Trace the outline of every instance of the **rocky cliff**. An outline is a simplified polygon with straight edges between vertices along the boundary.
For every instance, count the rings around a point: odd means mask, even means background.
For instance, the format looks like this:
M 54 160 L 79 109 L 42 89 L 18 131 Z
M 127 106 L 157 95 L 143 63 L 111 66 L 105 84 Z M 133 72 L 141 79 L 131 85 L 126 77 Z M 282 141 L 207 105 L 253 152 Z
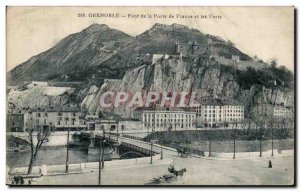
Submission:
M 238 100 L 241 104 L 245 106 L 246 116 L 249 113 L 250 107 L 263 102 L 266 103 L 275 103 L 279 104 L 283 102 L 287 105 L 293 105 L 293 92 L 289 89 L 280 87 L 270 88 L 266 88 L 260 85 L 254 85 L 249 89 L 245 89 L 241 88 L 235 75 L 229 72 L 223 71 L 218 63 L 206 59 L 192 60 L 183 60 L 178 57 L 172 57 L 172 56 L 166 59 L 162 59 L 151 65 L 144 65 L 128 71 L 125 75 L 122 80 L 118 81 L 106 82 L 101 87 L 91 86 L 89 92 L 80 105 L 86 107 L 90 113 L 97 113 L 103 109 L 99 103 L 100 98 L 103 93 L 108 91 L 117 92 L 123 91 L 132 93 L 137 92 L 144 92 L 155 91 L 160 92 L 164 91 L 173 92 L 197 92 L 198 97 L 216 98 L 232 100 Z M 117 107 L 112 106 L 109 110 L 119 113 L 125 116 L 129 116 L 132 110 L 125 107 Z

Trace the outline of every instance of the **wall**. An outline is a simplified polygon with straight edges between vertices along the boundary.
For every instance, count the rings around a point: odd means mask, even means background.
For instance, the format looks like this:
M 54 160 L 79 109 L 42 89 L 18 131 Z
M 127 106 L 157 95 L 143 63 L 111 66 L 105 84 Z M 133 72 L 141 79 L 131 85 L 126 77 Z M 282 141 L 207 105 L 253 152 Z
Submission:
M 235 153 L 235 157 L 236 159 L 241 158 L 255 158 L 260 157 L 260 152 L 237 152 Z M 273 156 L 277 157 L 280 156 L 294 156 L 294 150 L 282 150 L 280 154 L 275 148 L 273 151 Z M 233 153 L 218 153 L 212 152 L 211 155 L 211 157 L 220 158 L 228 159 L 232 159 L 233 157 Z M 262 151 L 262 157 L 271 157 L 272 151 L 273 150 Z M 205 156 L 208 157 L 209 155 L 209 153 L 208 152 L 204 152 Z
M 67 136 L 68 132 L 52 132 L 48 138 L 49 141 L 43 144 L 43 146 L 57 146 L 66 145 L 67 143 Z M 8 132 L 7 135 L 12 135 L 19 138 L 23 139 L 27 141 L 29 141 L 28 138 L 28 133 L 22 133 L 24 132 L 16 133 Z M 73 141 L 72 136 L 75 132 L 70 132 L 69 138 L 70 144 Z M 37 140 L 36 136 L 36 132 L 35 134 L 34 132 L 33 139 L 34 144 L 36 144 Z
M 53 165 L 45 166 L 47 165 L 43 165 L 41 166 L 37 166 L 33 167 L 32 172 L 32 174 L 38 174 L 49 175 L 53 175 L 61 173 L 65 173 L 65 170 L 66 166 L 64 165 Z M 127 165 L 134 164 L 150 164 L 150 157 L 141 157 L 143 158 L 139 158 L 122 160 L 105 161 L 105 166 L 121 166 L 123 167 Z M 97 162 L 90 162 L 92 163 L 87 163 L 69 164 L 69 171 L 76 172 L 86 172 L 97 171 L 99 163 Z M 11 169 L 10 175 L 11 174 L 26 174 L 28 169 L 27 167 L 22 167 L 20 168 Z M 160 154 L 156 154 L 158 155 L 153 156 L 153 161 L 158 160 L 160 160 Z

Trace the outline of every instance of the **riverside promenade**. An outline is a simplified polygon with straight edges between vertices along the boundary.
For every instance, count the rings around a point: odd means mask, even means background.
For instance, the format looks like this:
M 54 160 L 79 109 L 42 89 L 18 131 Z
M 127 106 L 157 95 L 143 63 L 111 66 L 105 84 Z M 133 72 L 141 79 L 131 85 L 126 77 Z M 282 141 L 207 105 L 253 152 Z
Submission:
M 292 185 L 294 182 L 293 178 L 294 176 L 294 156 L 268 156 L 251 158 L 235 159 L 225 159 L 213 157 L 203 157 L 191 156 L 187 158 L 183 158 L 177 154 L 175 150 L 171 148 L 153 144 L 152 150 L 158 153 L 153 158 L 152 164 L 150 164 L 150 157 L 145 157 L 140 163 L 137 159 L 132 159 L 117 161 L 117 165 L 110 165 L 110 162 L 105 162 L 105 167 L 101 171 L 101 185 L 150 185 L 151 180 L 168 173 L 167 169 L 170 165 L 174 165 L 176 169 L 186 168 L 186 172 L 183 177 L 179 177 L 176 181 L 164 184 L 171 185 L 229 185 L 233 184 L 238 185 L 270 185 L 274 184 L 278 185 L 285 184 Z M 42 176 L 35 179 L 35 184 L 42 185 L 98 185 L 99 175 L 97 165 L 85 169 L 85 171 L 65 174 L 66 173 L 52 175 Z M 132 139 L 119 137 L 119 140 L 126 143 L 137 145 L 144 148 L 151 149 L 151 144 L 146 142 Z M 268 168 L 268 161 L 272 159 L 273 168 Z M 161 150 L 163 151 L 163 160 L 160 154 Z

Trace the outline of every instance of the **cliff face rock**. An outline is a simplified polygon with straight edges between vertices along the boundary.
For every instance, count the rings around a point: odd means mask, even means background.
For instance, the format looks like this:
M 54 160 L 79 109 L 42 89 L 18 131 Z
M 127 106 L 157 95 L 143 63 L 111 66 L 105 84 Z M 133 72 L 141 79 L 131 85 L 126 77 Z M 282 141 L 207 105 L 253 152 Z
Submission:
M 23 90 L 12 90 L 7 94 L 8 111 L 21 111 L 34 109 L 41 108 L 46 108 L 50 106 L 55 107 L 60 107 L 62 106 L 70 103 L 70 96 L 75 92 L 75 88 L 61 87 L 34 87 L 29 89 Z
M 238 100 L 241 104 L 245 106 L 245 113 L 247 118 L 251 108 L 261 103 L 274 103 L 279 104 L 283 103 L 287 106 L 294 106 L 294 100 L 293 93 L 290 89 L 277 87 L 271 88 L 265 88 L 262 86 L 254 85 L 249 89 L 242 89 L 232 73 L 221 70 L 220 65 L 209 60 L 184 60 L 175 56 L 165 59 L 161 59 L 155 63 L 150 65 L 143 65 L 127 71 L 125 75 L 122 79 L 108 79 L 101 85 L 95 85 L 82 89 L 78 88 L 54 87 L 35 87 L 21 91 L 22 90 L 11 90 L 7 96 L 8 105 L 9 109 L 25 110 L 31 108 L 40 108 L 52 106 L 57 107 L 72 103 L 77 104 L 87 109 L 90 114 L 96 114 L 103 110 L 116 112 L 126 117 L 131 116 L 131 111 L 135 108 L 127 108 L 124 104 L 117 107 L 113 105 L 111 108 L 102 108 L 100 104 L 100 98 L 103 93 L 108 91 L 115 92 L 127 92 L 131 96 L 137 92 L 141 92 L 146 93 L 151 91 L 160 92 L 166 91 L 171 92 L 196 92 L 198 97 L 229 99 L 233 99 Z
M 159 61 L 151 65 L 144 65 L 131 70 L 127 72 L 122 80 L 116 81 L 109 81 L 105 83 L 99 88 L 92 86 L 88 92 L 94 92 L 86 96 L 81 104 L 87 107 L 90 113 L 97 113 L 104 108 L 101 108 L 99 100 L 102 94 L 107 91 L 118 92 L 123 91 L 133 94 L 136 92 L 147 92 L 152 91 L 161 92 L 165 91 L 172 92 L 196 92 L 199 97 L 231 98 L 236 99 L 239 94 L 239 86 L 233 78 L 232 74 L 221 72 L 217 65 L 213 65 L 207 66 L 207 60 L 200 63 L 195 62 L 183 61 L 178 58 L 167 58 Z M 113 107 L 108 110 L 117 112 L 125 116 L 130 116 L 130 109 L 123 107 Z
M 197 97 L 204 98 L 202 97 L 212 98 L 231 99 L 238 100 L 241 104 L 245 106 L 245 112 L 247 118 L 251 107 L 261 103 L 274 103 L 279 104 L 284 102 L 287 105 L 293 105 L 293 92 L 287 89 L 277 88 L 269 89 L 259 85 L 253 86 L 249 89 L 242 89 L 232 73 L 221 70 L 219 65 L 208 60 L 181 60 L 179 57 L 171 57 L 167 59 L 162 59 L 151 65 L 145 65 L 129 70 L 121 80 L 113 80 L 105 82 L 101 87 L 91 86 L 89 92 L 83 100 L 80 106 L 85 106 L 90 113 L 97 113 L 103 110 L 116 112 L 124 116 L 130 116 L 132 109 L 127 108 L 123 105 L 117 107 L 113 106 L 109 108 L 101 108 L 100 103 L 100 98 L 103 93 L 108 91 L 115 92 L 127 92 L 132 95 L 136 92 L 148 92 L 152 91 L 161 92 L 165 91 L 170 92 L 197 92 Z

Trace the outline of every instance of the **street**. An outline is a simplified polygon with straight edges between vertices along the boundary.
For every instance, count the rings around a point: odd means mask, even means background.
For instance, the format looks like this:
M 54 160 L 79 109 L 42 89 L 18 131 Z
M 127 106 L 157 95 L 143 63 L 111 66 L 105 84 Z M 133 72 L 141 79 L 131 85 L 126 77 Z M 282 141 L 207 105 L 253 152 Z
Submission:
M 200 158 L 182 158 L 175 153 L 168 156 L 172 161 L 171 163 L 166 157 L 162 160 L 166 160 L 166 164 L 157 164 L 138 166 L 126 166 L 115 168 L 106 167 L 102 172 L 102 185 L 147 185 L 154 177 L 158 177 L 168 173 L 167 168 L 172 164 L 178 170 L 186 167 L 187 172 L 175 181 L 168 184 L 173 185 L 293 185 L 293 180 L 294 170 L 293 166 L 294 164 L 293 157 L 275 157 L 270 160 L 272 160 L 273 168 L 268 168 L 268 162 L 270 158 L 241 159 L 231 160 L 212 160 Z M 36 180 L 41 185 L 45 184 L 52 185 L 98 185 L 98 172 L 92 172 L 91 173 L 49 176 L 44 176 Z

